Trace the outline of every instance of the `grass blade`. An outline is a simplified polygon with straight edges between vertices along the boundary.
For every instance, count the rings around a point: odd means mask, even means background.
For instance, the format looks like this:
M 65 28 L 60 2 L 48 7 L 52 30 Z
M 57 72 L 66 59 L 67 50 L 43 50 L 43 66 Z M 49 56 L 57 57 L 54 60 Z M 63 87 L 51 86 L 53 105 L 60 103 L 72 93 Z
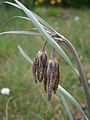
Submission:
M 6 120 L 8 120 L 8 107 L 9 103 L 12 99 L 14 97 L 10 97 L 7 102 L 6 107 Z
M 6 25 L 7 24 L 11 21 L 16 18 L 18 18 L 26 20 L 31 21 L 28 17 L 20 16 L 14 16 L 10 18 L 5 24 Z
M 41 120 L 46 120 L 43 118 L 39 115 L 33 112 L 31 113 Z
M 35 32 L 25 31 L 8 31 L 4 32 L 1 32 L 0 35 L 9 34 L 20 34 L 29 35 L 40 36 L 40 34 Z
M 10 2 L 6 1 L 2 2 L 10 5 L 11 5 L 20 9 L 21 9 L 20 6 L 17 5 L 17 4 Z
M 20 46 L 19 44 L 18 46 L 17 46 L 20 52 L 27 61 L 31 64 L 33 64 L 33 62 L 30 58 L 23 50 Z
M 61 99 L 63 103 L 64 107 L 67 112 L 68 116 L 70 120 L 73 120 L 73 118 L 70 110 L 66 102 L 63 94 L 60 94 Z
M 58 90 L 59 94 L 63 94 L 65 97 L 69 99 L 70 102 L 71 100 L 72 104 L 73 104 L 80 110 L 86 120 L 88 120 L 87 116 L 85 114 L 80 105 L 73 97 L 73 96 L 68 93 L 64 88 L 59 85 L 58 88 Z

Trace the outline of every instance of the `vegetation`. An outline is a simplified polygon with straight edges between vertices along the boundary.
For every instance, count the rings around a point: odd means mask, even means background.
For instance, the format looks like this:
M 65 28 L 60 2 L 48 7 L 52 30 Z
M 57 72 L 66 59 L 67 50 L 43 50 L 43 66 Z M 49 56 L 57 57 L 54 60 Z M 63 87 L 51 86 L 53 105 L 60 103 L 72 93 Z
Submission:
M 59 119 L 60 116 L 63 120 L 66 115 L 66 113 L 62 114 L 64 110 L 61 102 L 61 104 L 60 105 L 60 100 L 58 94 L 54 96 L 51 102 L 52 103 L 48 103 L 45 96 L 43 94 L 43 88 L 41 84 L 35 85 L 32 78 L 31 73 L 31 67 L 18 52 L 17 45 L 20 44 L 31 58 L 34 59 L 34 57 L 38 50 L 39 49 L 41 48 L 42 44 L 41 38 L 38 37 L 33 39 L 31 36 L 9 35 L 5 35 L 7 36 L 1 36 L 0 39 L 0 50 L 1 48 L 0 57 L 0 67 L 1 65 L 0 71 L 1 75 L 0 76 L 0 80 L 1 82 L 0 87 L 9 87 L 11 91 L 11 95 L 14 96 L 14 97 L 9 107 L 9 119 L 32 119 L 37 119 L 35 115 L 32 112 L 39 114 L 41 116 L 46 119 Z M 87 75 L 87 80 L 89 77 L 89 60 L 90 56 L 89 39 L 88 41 L 89 35 L 88 31 L 89 27 L 89 10 L 80 10 L 78 13 L 77 10 L 72 9 L 68 9 L 66 10 L 57 8 L 57 9 L 53 8 L 52 11 L 49 7 L 47 10 L 45 9 L 38 8 L 34 11 L 39 14 L 52 26 L 58 31 L 71 40 L 75 47 L 79 53 L 82 62 Z M 56 52 L 58 60 L 61 67 L 61 85 L 74 96 L 81 103 L 85 102 L 83 91 L 79 82 L 72 71 L 70 69 L 68 65 L 64 62 L 62 58 L 59 57 L 57 53 Z M 34 26 L 29 22 L 25 22 L 25 20 L 17 20 L 13 22 L 10 22 L 5 28 L 3 21 L 7 21 L 8 18 L 14 15 L 22 15 L 24 14 L 18 11 L 19 10 L 13 9 L 12 11 L 8 11 L 9 15 L 1 6 L 0 15 L 0 20 L 1 26 L 0 31 L 10 30 L 20 30 L 29 29 L 31 28 L 27 26 Z M 2 96 L 0 97 L 1 111 L 1 116 L 5 116 L 4 112 L 7 98 L 6 98 Z M 75 62 L 72 56 L 69 51 L 66 51 L 70 56 L 74 64 Z M 80 20 L 76 21 L 74 20 L 75 16 L 80 16 Z M 48 51 L 50 55 L 51 50 L 51 46 L 48 46 Z M 71 109 L 74 110 L 73 106 L 70 106 Z M 84 15 L 83 11 L 86 11 Z M 83 32 L 83 29 L 85 29 L 85 32 Z M 43 11 L 42 13 L 39 11 Z

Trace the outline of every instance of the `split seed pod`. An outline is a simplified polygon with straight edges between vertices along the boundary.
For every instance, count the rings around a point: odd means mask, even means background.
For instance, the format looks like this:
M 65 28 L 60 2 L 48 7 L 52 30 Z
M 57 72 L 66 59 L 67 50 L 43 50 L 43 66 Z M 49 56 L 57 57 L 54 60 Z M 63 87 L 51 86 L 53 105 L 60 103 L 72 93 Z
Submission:
M 42 82 L 44 75 L 45 68 L 47 63 L 47 53 L 45 49 L 45 43 L 43 47 L 40 51 L 39 50 L 34 61 L 32 67 L 33 76 L 35 80 L 36 83 L 37 81 L 38 80 L 40 81 L 38 82 Z
M 52 92 L 54 92 L 55 95 L 56 92 L 58 87 L 59 81 L 59 76 L 60 78 L 59 71 L 59 65 L 56 59 L 54 57 L 50 60 L 49 61 L 47 71 L 47 86 L 48 100 L 50 101 L 52 96 Z

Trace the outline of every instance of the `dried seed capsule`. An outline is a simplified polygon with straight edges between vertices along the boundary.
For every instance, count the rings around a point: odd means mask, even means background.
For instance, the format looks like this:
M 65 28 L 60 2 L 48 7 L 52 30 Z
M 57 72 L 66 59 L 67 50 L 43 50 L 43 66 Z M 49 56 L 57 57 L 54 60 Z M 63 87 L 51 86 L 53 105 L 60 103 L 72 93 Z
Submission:
M 51 100 L 52 93 L 54 90 L 54 95 L 56 92 L 58 87 L 59 81 L 59 64 L 58 64 L 56 59 L 51 59 L 53 60 L 49 60 L 47 72 L 47 90 L 48 96 L 48 100 Z
M 51 82 L 51 78 L 52 66 L 52 62 L 53 61 L 49 60 L 47 71 L 47 89 L 48 99 L 50 102 L 52 95 Z
M 55 60 L 52 60 L 52 66 L 51 79 L 51 85 L 52 91 L 54 86 L 55 80 L 55 78 L 56 66 Z
M 47 62 L 47 54 L 45 48 L 46 42 L 40 51 L 39 50 L 34 61 L 32 68 L 33 76 L 36 82 L 38 78 L 39 82 L 42 82 L 44 76 L 44 72 Z
M 37 68 L 37 72 L 38 76 L 37 74 L 39 82 L 41 82 L 43 80 L 45 67 L 47 63 L 47 55 L 46 51 L 40 51 L 39 50 L 40 54 L 38 54 L 38 62 L 37 66 L 38 70 Z

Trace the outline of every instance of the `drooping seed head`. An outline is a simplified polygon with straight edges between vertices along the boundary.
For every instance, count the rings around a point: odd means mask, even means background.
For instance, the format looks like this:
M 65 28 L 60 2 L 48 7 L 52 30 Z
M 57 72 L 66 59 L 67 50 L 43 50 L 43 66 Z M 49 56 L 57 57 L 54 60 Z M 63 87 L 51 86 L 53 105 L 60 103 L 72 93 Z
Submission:
M 56 65 L 54 66 L 56 66 L 55 70 L 56 68 L 55 75 L 55 80 L 53 88 L 54 94 L 56 93 L 59 83 L 60 75 L 59 69 L 59 65 L 56 61 Z
M 42 81 L 44 76 L 44 72 L 47 62 L 47 54 L 45 49 L 43 50 L 38 51 L 38 52 L 34 61 L 32 67 L 33 76 L 36 82 L 37 82 L 38 79 L 40 83 Z
M 55 95 L 56 92 L 58 87 L 59 81 L 59 67 L 58 63 L 56 59 L 51 59 L 53 60 L 49 60 L 47 71 L 47 90 L 48 96 L 48 100 L 51 100 L 52 93 L 53 91 Z

